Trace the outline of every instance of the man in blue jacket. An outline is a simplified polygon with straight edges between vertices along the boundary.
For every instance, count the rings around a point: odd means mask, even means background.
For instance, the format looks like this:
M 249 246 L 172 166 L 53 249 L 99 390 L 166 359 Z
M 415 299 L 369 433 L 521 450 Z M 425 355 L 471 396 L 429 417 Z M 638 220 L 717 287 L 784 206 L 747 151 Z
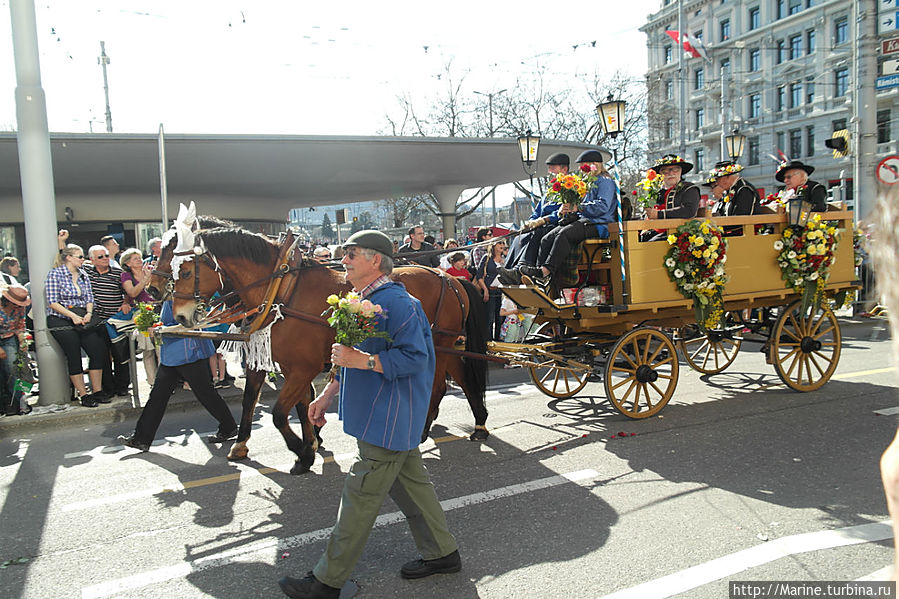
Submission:
M 596 169 L 597 179 L 581 202 L 577 212 L 573 212 L 560 217 L 558 225 L 542 238 L 536 266 L 522 265 L 515 271 L 500 269 L 502 282 L 516 283 L 521 280 L 521 275 L 527 275 L 541 285 L 546 285 L 552 275 L 562 267 L 573 248 L 586 239 L 591 238 L 606 238 L 610 235 L 606 225 L 616 220 L 618 201 L 616 185 L 604 167 L 602 152 L 596 150 L 586 150 L 578 156 L 577 163 L 590 165 Z
M 402 285 L 391 281 L 393 247 L 389 237 L 377 231 L 360 231 L 350 237 L 345 244 L 346 253 L 342 261 L 346 269 L 346 279 L 362 297 L 382 307 L 385 317 L 379 318 L 378 329 L 387 333 L 391 339 L 371 338 L 355 347 L 332 344 L 331 363 L 342 367 L 340 373 L 308 407 L 308 416 L 313 425 L 325 425 L 325 413 L 335 396 L 339 396 L 338 416 L 343 421 L 345 432 L 357 438 L 358 453 L 346 479 L 335 526 L 331 533 L 326 550 L 315 567 L 302 578 L 283 577 L 279 582 L 282 592 L 294 599 L 337 598 L 361 554 L 383 502 L 388 493 L 405 515 L 422 558 L 407 563 L 401 567 L 401 577 L 412 579 L 462 570 L 460 556 L 418 448 L 428 409 L 435 368 L 435 356 L 429 324 L 419 301 L 408 294 Z
M 558 224 L 560 218 L 569 212 L 569 205 L 561 205 L 542 198 L 537 204 L 532 214 L 525 223 L 523 228 L 526 232 L 514 238 L 508 252 L 505 268 L 514 269 L 524 264 L 534 266 L 537 262 L 542 238 Z M 570 159 L 568 155 L 560 151 L 549 156 L 546 161 L 547 169 L 550 179 L 559 174 L 565 174 L 569 172 Z

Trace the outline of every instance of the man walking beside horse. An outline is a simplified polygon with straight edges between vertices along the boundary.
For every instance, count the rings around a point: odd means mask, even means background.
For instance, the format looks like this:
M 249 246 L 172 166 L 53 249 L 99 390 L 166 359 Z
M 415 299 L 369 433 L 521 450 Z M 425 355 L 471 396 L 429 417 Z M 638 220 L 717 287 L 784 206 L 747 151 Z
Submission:
M 391 280 L 393 247 L 389 237 L 377 231 L 360 231 L 347 239 L 345 257 L 346 279 L 363 298 L 381 306 L 387 316 L 379 320 L 378 327 L 389 335 L 390 341 L 371 337 L 356 348 L 334 343 L 331 352 L 331 363 L 341 367 L 340 377 L 333 380 L 309 406 L 308 417 L 315 426 L 325 425 L 325 413 L 335 396 L 339 396 L 339 417 L 344 423 L 345 432 L 357 438 L 358 453 L 346 479 L 335 526 L 329 538 L 326 550 L 316 566 L 302 579 L 284 577 L 279 582 L 282 592 L 294 599 L 337 598 L 361 554 L 382 504 L 388 493 L 405 515 L 422 558 L 406 563 L 401 569 L 401 577 L 412 579 L 461 570 L 461 559 L 418 448 L 427 413 L 435 369 L 435 354 L 429 323 L 419 301 L 407 293 L 404 286 Z

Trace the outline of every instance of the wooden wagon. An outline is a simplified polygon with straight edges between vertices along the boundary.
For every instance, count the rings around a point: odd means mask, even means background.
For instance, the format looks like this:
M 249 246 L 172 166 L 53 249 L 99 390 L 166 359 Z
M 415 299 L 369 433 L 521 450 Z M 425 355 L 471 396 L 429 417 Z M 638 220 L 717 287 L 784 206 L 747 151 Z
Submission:
M 490 346 L 491 353 L 529 368 L 533 381 L 542 392 L 556 398 L 570 397 L 581 391 L 591 378 L 602 380 L 607 397 L 620 412 L 631 418 L 646 418 L 659 412 L 675 393 L 679 370 L 678 348 L 687 364 L 702 373 L 720 373 L 733 362 L 747 333 L 762 340 L 767 358 L 784 384 L 798 391 L 813 391 L 829 380 L 838 365 L 841 343 L 840 327 L 827 299 L 809 313 L 802 313 L 800 296 L 786 285 L 776 260 L 775 244 L 787 225 L 785 214 L 711 218 L 714 224 L 728 229 L 726 273 L 730 277 L 724 290 L 725 325 L 709 331 L 696 325 L 692 300 L 684 298 L 669 277 L 663 261 L 670 246 L 666 241 L 640 242 L 640 231 L 650 228 L 674 232 L 685 220 L 625 221 L 623 247 L 617 224 L 610 227 L 610 239 L 586 241 L 579 269 L 583 285 L 606 285 L 611 291 L 606 302 L 592 307 L 560 302 L 537 287 L 502 288 L 504 293 L 526 312 L 534 315 L 535 329 L 522 343 L 493 342 Z M 853 217 L 851 211 L 833 210 L 821 215 L 841 231 L 825 292 L 830 297 L 857 287 L 852 243 Z

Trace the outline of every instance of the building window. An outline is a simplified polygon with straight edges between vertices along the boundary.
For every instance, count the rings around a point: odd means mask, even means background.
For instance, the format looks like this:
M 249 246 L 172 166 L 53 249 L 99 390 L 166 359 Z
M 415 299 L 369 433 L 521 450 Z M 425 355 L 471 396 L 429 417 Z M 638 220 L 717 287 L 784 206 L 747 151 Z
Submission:
M 777 132 L 776 135 L 776 149 L 779 151 L 783 151 L 785 148 L 785 132 Z
M 789 40 L 789 59 L 792 60 L 799 58 L 802 54 L 802 34 L 798 34 L 793 36 Z
M 845 118 L 840 118 L 842 119 L 837 119 L 832 121 L 832 126 L 834 132 L 842 130 L 847 128 L 847 122 Z
M 751 49 L 749 53 L 749 72 L 755 72 L 759 71 L 760 67 L 760 49 Z
M 781 111 L 785 108 L 786 94 L 786 90 L 785 86 L 779 86 L 775 91 L 775 107 L 776 111 Z
M 760 162 L 760 147 L 759 138 L 757 136 L 748 138 L 748 165 L 758 165 Z
M 810 157 L 814 155 L 814 141 L 815 139 L 814 126 L 807 126 L 806 129 L 806 155 Z
M 816 40 L 816 33 L 814 29 L 806 31 L 806 44 L 807 54 L 812 54 L 815 52 Z
M 787 0 L 775 0 L 776 10 L 776 19 L 780 19 L 784 18 L 786 10 L 785 4 Z
M 890 125 L 891 117 L 891 111 L 889 109 L 877 111 L 876 117 L 877 135 L 877 143 L 888 143 L 891 139 L 891 129 Z
M 776 51 L 775 64 L 780 64 L 786 60 L 786 44 L 784 40 L 778 40 L 776 43 Z
M 800 129 L 795 129 L 789 131 L 789 155 L 792 159 L 796 159 L 802 155 L 802 133 Z
M 815 83 L 811 79 L 813 78 L 809 77 L 806 83 L 806 103 L 809 104 L 813 103 L 814 99 L 815 89 Z
M 673 82 L 669 80 L 665 82 L 665 100 L 673 100 Z
M 704 85 L 704 69 L 700 68 L 694 71 L 695 81 L 695 89 L 697 90 L 701 89 Z
M 834 46 L 848 42 L 848 17 L 843 17 L 836 20 L 834 24 Z
M 704 108 L 700 108 L 695 110 L 696 126 L 697 128 L 701 128 L 705 125 L 704 120 Z
M 705 149 L 701 148 L 694 151 L 694 163 L 697 171 L 701 171 L 705 169 L 704 162 L 704 150 Z
M 664 47 L 664 63 L 667 64 L 671 64 L 672 62 L 672 48 L 669 44 Z
M 731 28 L 729 19 L 725 19 L 720 22 L 720 41 L 725 41 L 729 39 L 731 34 Z
M 703 41 L 703 32 L 701 29 L 700 31 L 694 32 L 693 36 L 701 42 Z
M 796 14 L 802 10 L 802 0 L 789 0 L 788 14 L 791 15 Z
M 749 108 L 748 110 L 749 118 L 758 118 L 761 114 L 761 103 L 760 94 L 756 93 L 749 96 Z
M 729 77 L 731 73 L 730 64 L 730 59 L 723 59 L 721 62 L 721 68 L 723 71 L 726 77 Z
M 749 9 L 749 16 L 748 20 L 749 26 L 749 30 L 754 30 L 760 28 L 760 11 L 759 7 L 754 7 Z
M 669 140 L 673 138 L 673 125 L 674 127 L 673 119 L 667 119 L 665 126 L 665 140 Z
M 789 108 L 796 108 L 800 106 L 802 101 L 802 87 L 800 83 L 791 83 L 790 86 L 790 101 Z
M 846 95 L 848 90 L 849 74 L 849 69 L 844 67 L 835 71 L 834 78 L 835 76 L 835 88 L 834 97 L 841 97 Z

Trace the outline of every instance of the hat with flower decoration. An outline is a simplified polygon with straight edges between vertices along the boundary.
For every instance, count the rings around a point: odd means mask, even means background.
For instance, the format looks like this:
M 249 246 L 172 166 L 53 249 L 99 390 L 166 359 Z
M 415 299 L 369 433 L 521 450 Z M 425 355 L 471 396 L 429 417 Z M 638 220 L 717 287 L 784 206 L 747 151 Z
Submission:
M 657 170 L 662 167 L 667 166 L 679 166 L 681 169 L 681 175 L 685 174 L 689 172 L 693 169 L 693 164 L 685 161 L 683 158 L 675 154 L 667 154 L 656 161 L 652 168 Z
M 815 169 L 813 166 L 807 165 L 797 160 L 786 161 L 781 162 L 776 171 L 775 178 L 778 182 L 784 183 L 784 176 L 787 170 L 796 169 L 803 170 L 810 175 Z
M 702 184 L 702 187 L 711 188 L 715 186 L 717 182 L 718 177 L 714 173 L 714 171 L 709 174 L 709 175 Z
M 709 175 L 718 178 L 742 172 L 744 169 L 742 165 L 738 164 L 731 160 L 726 161 L 721 161 L 715 164 Z

